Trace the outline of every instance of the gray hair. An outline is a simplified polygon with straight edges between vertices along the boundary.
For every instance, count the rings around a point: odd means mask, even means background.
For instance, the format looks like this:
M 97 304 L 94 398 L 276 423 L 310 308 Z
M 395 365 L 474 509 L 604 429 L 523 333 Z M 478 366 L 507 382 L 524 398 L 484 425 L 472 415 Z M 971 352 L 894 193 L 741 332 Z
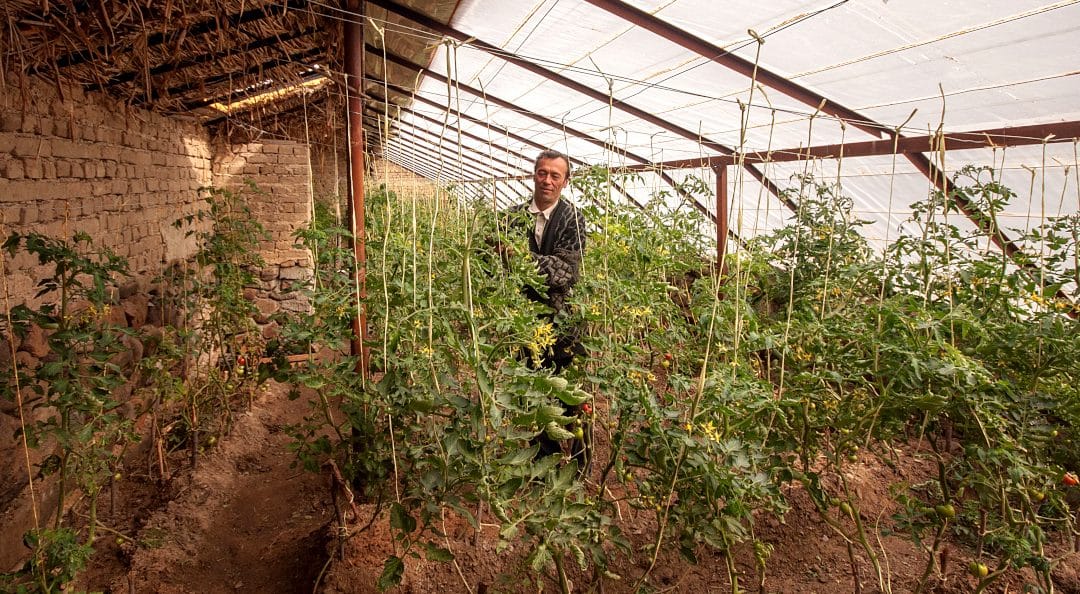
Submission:
M 551 160 L 560 159 L 564 161 L 566 165 L 567 177 L 569 177 L 571 167 L 569 159 L 566 155 L 556 150 L 548 149 L 541 152 L 536 158 L 534 162 L 534 172 L 542 160 Z

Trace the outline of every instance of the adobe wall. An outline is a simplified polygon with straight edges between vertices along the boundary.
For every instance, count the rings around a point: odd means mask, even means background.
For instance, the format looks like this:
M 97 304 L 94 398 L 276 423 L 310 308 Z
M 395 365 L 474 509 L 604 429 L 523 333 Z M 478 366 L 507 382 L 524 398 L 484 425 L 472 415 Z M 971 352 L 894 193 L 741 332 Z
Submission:
M 206 131 L 199 125 L 132 108 L 96 94 L 90 95 L 70 86 L 59 97 L 56 85 L 32 79 L 25 89 L 17 86 L 18 77 L 7 75 L 7 86 L 0 89 L 0 210 L 4 238 L 13 231 L 34 231 L 50 236 L 70 239 L 76 231 L 83 231 L 128 260 L 133 273 L 149 276 L 161 270 L 164 263 L 190 256 L 194 244 L 170 224 L 178 217 L 195 212 L 200 206 L 199 188 L 211 184 L 211 149 Z M 10 293 L 17 296 L 28 293 L 37 275 L 30 259 L 24 256 L 8 263 Z
M 254 215 L 271 235 L 260 250 L 268 264 L 292 260 L 309 258 L 308 252 L 293 247 L 295 241 L 292 233 L 297 229 L 306 226 L 310 218 L 312 195 L 310 181 L 309 149 L 306 145 L 291 141 L 271 140 L 217 148 L 212 164 L 214 187 L 245 193 Z M 246 185 L 246 179 L 255 182 L 258 192 L 251 192 Z
M 214 145 L 205 129 L 197 123 L 127 107 L 106 97 L 66 86 L 60 95 L 55 84 L 33 80 L 21 89 L 16 76 L 7 75 L 0 91 L 0 242 L 12 232 L 34 232 L 68 240 L 79 230 L 126 259 L 135 278 L 125 281 L 107 314 L 110 322 L 151 333 L 164 324 L 153 278 L 170 264 L 188 259 L 195 252 L 194 238 L 184 237 L 189 228 L 177 229 L 172 223 L 205 208 L 205 189 L 213 185 L 236 188 L 247 177 L 266 193 L 248 196 L 256 216 L 272 234 L 261 250 L 269 267 L 261 272 L 261 283 L 249 291 L 262 313 L 307 306 L 285 291 L 310 275 L 310 255 L 293 247 L 292 230 L 307 223 L 310 201 L 307 147 L 295 143 L 275 142 L 227 147 Z M 20 423 L 14 401 L 0 395 L 0 573 L 14 568 L 29 552 L 21 545 L 24 532 L 33 526 L 26 463 L 21 442 L 14 437 Z M 33 257 L 22 252 L 13 257 L 4 252 L 0 259 L 3 268 L 0 309 L 22 303 L 35 306 L 36 283 L 51 271 L 39 265 Z M 50 355 L 46 332 L 35 327 L 27 338 L 12 341 L 0 316 L 0 372 L 10 384 L 12 360 L 23 369 L 33 369 Z M 39 509 L 48 510 L 56 497 L 54 477 L 34 483 Z M 131 374 L 145 348 L 138 338 L 131 337 L 120 365 Z M 49 452 L 44 448 L 31 448 L 29 464 L 34 469 Z M 24 407 L 27 424 L 40 419 L 49 411 Z M 117 398 L 128 402 L 135 379 L 120 389 Z M 272 329 L 260 313 L 265 331 Z
M 298 241 L 292 233 L 310 223 L 313 204 L 310 152 L 307 145 L 290 141 L 271 140 L 217 148 L 213 162 L 214 184 L 217 188 L 243 193 L 255 218 L 261 222 L 268 234 L 260 249 L 265 265 L 255 286 L 247 288 L 247 295 L 259 310 L 256 320 L 267 339 L 277 334 L 277 325 L 269 317 L 281 310 L 300 312 L 310 309 L 307 299 L 293 289 L 310 280 L 313 264 L 310 253 L 305 249 L 294 247 Z M 248 180 L 255 182 L 255 190 L 247 185 Z

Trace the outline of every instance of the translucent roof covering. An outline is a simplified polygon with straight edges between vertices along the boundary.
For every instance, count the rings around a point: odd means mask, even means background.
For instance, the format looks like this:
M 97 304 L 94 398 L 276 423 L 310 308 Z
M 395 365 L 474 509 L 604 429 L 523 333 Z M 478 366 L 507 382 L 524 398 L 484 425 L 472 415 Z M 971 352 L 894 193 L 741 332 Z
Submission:
M 576 165 L 642 166 L 644 173 L 617 189 L 615 199 L 644 202 L 652 194 L 666 190 L 673 206 L 680 200 L 670 184 L 697 174 L 715 194 L 717 177 L 711 166 L 673 167 L 672 161 L 889 139 L 888 130 L 913 138 L 943 132 L 947 151 L 905 155 L 888 151 L 866 156 L 769 162 L 729 167 L 727 194 L 730 230 L 743 239 L 783 225 L 792 212 L 765 184 L 789 188 L 795 175 L 813 174 L 820 181 L 838 181 L 855 202 L 856 217 L 870 222 L 865 235 L 880 245 L 899 234 L 913 202 L 924 200 L 934 187 L 919 159 L 951 174 L 965 165 L 994 166 L 996 175 L 1017 193 L 999 218 L 1006 231 L 1036 227 L 1045 217 L 1078 212 L 1076 141 L 1045 143 L 1040 139 L 968 149 L 949 142 L 947 134 L 1037 124 L 1075 123 L 1080 117 L 1080 73 L 1075 56 L 1080 43 L 1080 3 L 1015 0 L 972 2 L 929 0 L 726 1 L 702 0 L 537 0 L 522 2 L 463 0 L 448 25 L 461 34 L 454 42 L 438 43 L 429 70 L 442 77 L 422 78 L 411 111 L 402 112 L 396 135 L 386 144 L 387 156 L 437 179 L 485 188 L 469 192 L 508 203 L 528 195 L 531 160 L 542 145 L 568 153 Z M 716 197 L 698 196 L 700 208 L 715 214 Z

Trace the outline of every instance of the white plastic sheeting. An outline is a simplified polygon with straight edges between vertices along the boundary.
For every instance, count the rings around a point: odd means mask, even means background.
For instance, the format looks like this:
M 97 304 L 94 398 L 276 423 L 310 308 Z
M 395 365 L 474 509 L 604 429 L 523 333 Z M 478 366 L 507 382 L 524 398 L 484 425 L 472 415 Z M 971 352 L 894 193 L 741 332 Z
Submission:
M 773 87 L 752 84 L 749 78 L 583 0 L 464 0 L 449 25 L 462 32 L 664 120 L 692 134 L 673 132 L 465 43 L 441 43 L 430 69 L 484 92 L 480 97 L 428 78 L 417 89 L 422 96 L 491 124 L 482 127 L 418 102 L 413 108 L 439 123 L 404 114 L 399 135 L 388 143 L 388 157 L 410 155 L 428 174 L 446 182 L 497 178 L 498 195 L 508 201 L 528 193 L 528 184 L 505 179 L 529 173 L 536 150 L 497 129 L 564 152 L 586 164 L 618 166 L 720 155 L 698 140 L 706 139 L 735 151 L 749 152 L 863 141 L 879 138 L 850 121 L 844 123 Z M 850 0 L 800 1 L 630 0 L 625 3 L 786 78 L 889 129 L 899 126 L 906 137 L 1080 119 L 1080 1 L 983 0 Z M 855 200 L 855 217 L 868 222 L 864 233 L 879 247 L 910 227 L 911 203 L 927 199 L 932 183 L 902 155 L 755 165 L 777 186 L 792 187 L 794 176 L 810 173 L 819 181 L 839 184 Z M 947 152 L 943 167 L 950 176 L 965 165 L 994 166 L 996 177 L 1016 193 L 998 219 L 1013 238 L 1049 217 L 1078 212 L 1077 149 L 1073 141 L 1057 144 Z M 792 212 L 750 176 L 734 167 L 729 170 L 730 228 L 745 239 L 784 224 Z M 681 202 L 669 183 L 653 171 L 612 193 L 613 199 L 647 201 L 650 195 L 666 191 L 670 208 Z M 677 180 L 697 174 L 715 191 L 716 175 L 706 169 L 666 173 Z M 705 196 L 699 202 L 713 213 L 716 198 Z M 511 102 L 518 110 L 498 106 L 491 98 Z M 418 143 L 428 144 L 427 153 L 418 155 Z

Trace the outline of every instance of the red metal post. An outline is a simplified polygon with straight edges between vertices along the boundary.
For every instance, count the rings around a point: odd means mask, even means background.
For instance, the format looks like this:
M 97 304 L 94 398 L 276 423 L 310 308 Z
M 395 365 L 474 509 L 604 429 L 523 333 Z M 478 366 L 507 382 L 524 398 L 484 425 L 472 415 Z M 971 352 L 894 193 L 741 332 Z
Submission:
M 716 175 L 716 224 L 717 246 L 717 269 L 723 276 L 727 271 L 725 259 L 727 242 L 729 233 L 728 190 L 728 166 L 721 165 L 714 168 Z
M 364 7 L 364 0 L 345 0 L 346 16 L 344 27 L 344 60 L 347 96 L 349 151 L 349 193 L 348 208 L 354 240 L 353 245 L 357 268 L 356 278 L 359 294 L 359 310 L 353 321 L 353 335 L 350 352 L 354 356 L 359 356 L 357 370 L 367 379 L 369 372 L 370 353 L 367 346 L 368 332 L 366 314 L 366 249 L 364 196 L 365 152 L 363 121 L 363 109 L 364 35 L 362 15 Z

